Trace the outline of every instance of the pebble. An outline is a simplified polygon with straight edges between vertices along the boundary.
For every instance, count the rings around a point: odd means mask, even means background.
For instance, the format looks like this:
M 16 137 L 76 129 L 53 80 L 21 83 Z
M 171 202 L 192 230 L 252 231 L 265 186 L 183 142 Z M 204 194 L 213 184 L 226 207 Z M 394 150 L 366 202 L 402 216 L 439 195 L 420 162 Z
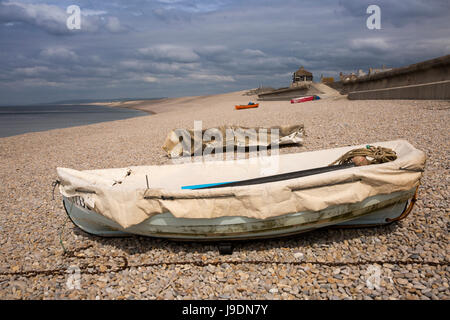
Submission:
M 115 290 L 109 287 L 108 286 L 105 290 L 108 294 L 112 294 L 116 291 Z
M 272 288 L 268 291 L 273 294 L 278 293 L 278 289 L 276 288 Z
M 294 258 L 297 260 L 303 260 L 304 256 L 304 254 L 300 252 L 296 252 L 295 254 L 294 252 Z

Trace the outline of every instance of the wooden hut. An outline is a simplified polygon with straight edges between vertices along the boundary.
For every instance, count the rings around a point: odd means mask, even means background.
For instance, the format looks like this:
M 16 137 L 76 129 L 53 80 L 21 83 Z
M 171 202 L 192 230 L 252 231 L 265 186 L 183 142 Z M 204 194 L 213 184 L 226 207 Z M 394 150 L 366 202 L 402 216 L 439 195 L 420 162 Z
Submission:
M 305 70 L 303 66 L 301 66 L 293 75 L 293 83 L 297 82 L 306 81 L 313 81 L 313 77 L 312 73 L 306 70 Z

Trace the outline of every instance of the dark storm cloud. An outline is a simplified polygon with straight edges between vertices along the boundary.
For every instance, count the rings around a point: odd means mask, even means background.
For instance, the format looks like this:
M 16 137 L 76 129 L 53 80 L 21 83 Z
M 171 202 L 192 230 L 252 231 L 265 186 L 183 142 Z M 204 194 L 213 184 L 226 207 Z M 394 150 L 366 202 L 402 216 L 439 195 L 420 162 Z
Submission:
M 450 53 L 450 39 L 448 35 L 448 23 L 450 16 L 447 2 L 441 1 L 426 2 L 414 0 L 398 2 L 389 1 L 340 1 L 248 0 L 244 1 L 230 0 L 166 0 L 94 1 L 86 0 L 72 1 L 66 0 L 42 1 L 19 0 L 0 2 L 0 88 L 1 104 L 77 98 L 173 96 L 214 93 L 253 87 L 261 84 L 276 86 L 287 86 L 293 72 L 302 64 L 318 78 L 321 74 L 336 77 L 340 71 L 349 72 L 383 65 L 400 66 Z M 82 29 L 75 32 L 66 29 L 66 7 L 75 3 L 82 8 Z M 382 30 L 369 30 L 366 26 L 368 4 L 379 4 L 382 15 Z

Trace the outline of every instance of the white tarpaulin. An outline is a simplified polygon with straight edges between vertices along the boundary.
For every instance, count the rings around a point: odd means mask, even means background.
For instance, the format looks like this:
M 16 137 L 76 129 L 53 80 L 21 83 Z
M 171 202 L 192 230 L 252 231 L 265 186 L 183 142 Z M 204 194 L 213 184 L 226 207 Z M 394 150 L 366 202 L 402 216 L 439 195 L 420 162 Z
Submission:
M 83 199 L 88 208 L 116 222 L 125 228 L 138 224 L 154 215 L 170 211 L 175 217 L 194 218 L 212 218 L 226 216 L 242 216 L 262 219 L 302 211 L 317 211 L 336 205 L 359 202 L 371 196 L 409 190 L 419 185 L 419 181 L 422 176 L 426 158 L 424 153 L 403 140 L 371 144 L 393 149 L 399 157 L 394 161 L 381 164 L 356 167 L 294 179 L 249 186 L 232 187 L 198 190 L 182 190 L 181 186 L 244 180 L 263 176 L 266 163 L 276 164 L 277 174 L 326 166 L 351 149 L 366 147 L 364 145 L 309 152 L 227 161 L 196 162 L 173 165 L 132 167 L 116 169 L 108 169 L 80 171 L 66 168 L 56 168 L 60 181 L 60 192 L 67 197 L 79 196 Z

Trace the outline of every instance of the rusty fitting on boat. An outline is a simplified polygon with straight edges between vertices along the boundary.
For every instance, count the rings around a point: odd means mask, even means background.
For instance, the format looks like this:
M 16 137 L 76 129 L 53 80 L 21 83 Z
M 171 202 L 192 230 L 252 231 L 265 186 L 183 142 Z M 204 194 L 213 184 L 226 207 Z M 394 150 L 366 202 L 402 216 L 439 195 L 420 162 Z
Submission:
M 362 166 L 369 165 L 370 163 L 368 159 L 364 156 L 356 156 L 351 159 L 351 160 L 355 165 L 356 166 Z

